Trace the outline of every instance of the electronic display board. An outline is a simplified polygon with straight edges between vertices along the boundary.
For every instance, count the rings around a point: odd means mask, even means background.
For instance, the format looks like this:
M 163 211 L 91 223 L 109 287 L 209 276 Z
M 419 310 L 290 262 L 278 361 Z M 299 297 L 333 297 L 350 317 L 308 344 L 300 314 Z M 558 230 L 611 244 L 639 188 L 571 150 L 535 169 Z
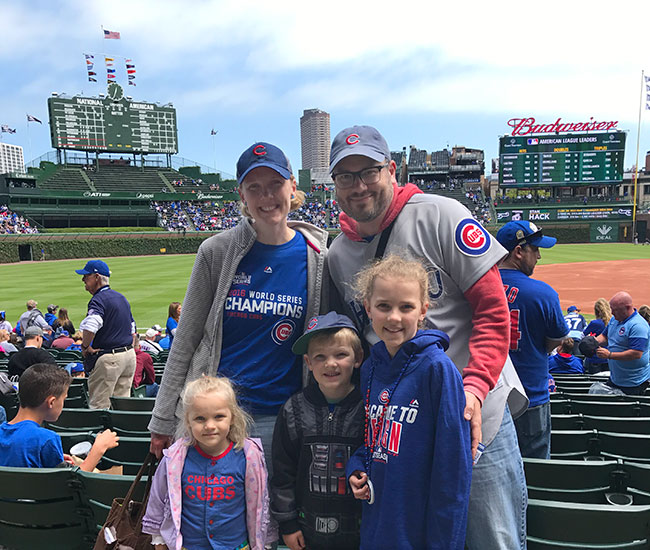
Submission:
M 624 156 L 626 134 L 622 131 L 596 134 L 543 135 L 535 137 L 505 136 L 500 138 L 499 155 L 499 186 L 521 187 L 590 184 L 611 184 L 621 182 L 623 178 Z
M 154 103 L 134 101 L 124 98 L 121 87 L 115 83 L 110 83 L 106 98 L 76 97 L 68 98 L 54 97 L 48 98 L 48 107 L 52 146 L 56 148 L 97 151 L 102 152 L 176 154 L 178 150 L 176 111 L 172 106 L 164 107 Z

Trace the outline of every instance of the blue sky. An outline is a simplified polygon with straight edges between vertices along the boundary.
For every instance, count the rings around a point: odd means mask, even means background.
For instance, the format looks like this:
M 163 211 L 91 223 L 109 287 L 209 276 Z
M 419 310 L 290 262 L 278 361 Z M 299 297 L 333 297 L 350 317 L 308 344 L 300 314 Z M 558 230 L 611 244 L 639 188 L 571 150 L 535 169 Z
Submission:
M 174 2 L 164 0 L 60 1 L 0 1 L 1 40 L 0 55 L 0 122 L 18 130 L 15 135 L 2 134 L 4 141 L 24 146 L 27 161 L 51 150 L 46 101 L 52 91 L 94 96 L 106 89 L 101 77 L 97 84 L 87 83 L 83 53 L 107 53 L 134 59 L 137 70 L 137 87 L 124 87 L 136 100 L 172 102 L 177 110 L 180 156 L 214 167 L 232 175 L 239 154 L 255 140 L 276 143 L 289 155 L 295 170 L 301 165 L 299 117 L 306 108 L 320 108 L 330 113 L 332 137 L 345 126 L 368 123 L 381 129 L 393 151 L 412 144 L 429 151 L 455 145 L 485 149 L 487 162 L 498 154 L 498 136 L 509 132 L 508 119 L 533 116 L 539 122 L 604 120 L 619 120 L 618 128 L 628 132 L 625 168 L 635 163 L 641 70 L 650 71 L 650 41 L 647 36 L 650 3 L 634 1 L 547 1 L 542 3 L 468 0 L 461 3 L 422 1 L 400 2 L 333 0 L 323 2 L 218 0 Z M 640 145 L 640 160 L 650 148 L 650 111 L 644 111 Z M 101 27 L 121 32 L 121 41 L 102 39 Z M 43 120 L 43 126 L 31 122 L 28 140 L 25 112 Z M 210 129 L 218 130 L 213 147 Z

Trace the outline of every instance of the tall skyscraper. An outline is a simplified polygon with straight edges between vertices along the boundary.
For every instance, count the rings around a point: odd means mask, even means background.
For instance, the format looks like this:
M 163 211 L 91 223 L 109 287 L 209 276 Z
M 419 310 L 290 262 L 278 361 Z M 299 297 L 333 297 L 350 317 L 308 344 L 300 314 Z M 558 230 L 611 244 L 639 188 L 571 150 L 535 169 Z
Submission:
M 0 142 L 0 174 L 3 174 L 11 172 L 17 172 L 21 173 L 25 172 L 23 153 L 23 148 L 20 146 Z
M 329 166 L 330 138 L 330 114 L 319 109 L 306 109 L 300 120 L 301 135 L 302 167 L 303 170 L 308 169 L 316 171 L 328 170 Z

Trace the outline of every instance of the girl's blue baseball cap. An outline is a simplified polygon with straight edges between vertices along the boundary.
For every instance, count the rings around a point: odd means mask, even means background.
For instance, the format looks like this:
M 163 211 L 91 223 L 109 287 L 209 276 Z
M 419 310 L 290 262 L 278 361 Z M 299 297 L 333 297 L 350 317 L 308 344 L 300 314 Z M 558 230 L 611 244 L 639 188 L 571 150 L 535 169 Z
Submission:
M 263 167 L 267 167 L 272 169 L 285 179 L 290 179 L 292 174 L 292 169 L 288 159 L 281 149 L 269 143 L 263 142 L 257 142 L 252 145 L 242 153 L 237 163 L 237 181 L 240 186 L 248 173 L 256 168 Z

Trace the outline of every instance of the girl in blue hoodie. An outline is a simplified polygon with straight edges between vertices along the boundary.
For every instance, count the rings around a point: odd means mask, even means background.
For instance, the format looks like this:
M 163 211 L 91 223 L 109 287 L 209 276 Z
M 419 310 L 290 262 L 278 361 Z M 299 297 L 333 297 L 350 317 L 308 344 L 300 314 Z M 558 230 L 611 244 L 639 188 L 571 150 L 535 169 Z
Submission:
M 362 364 L 360 389 L 366 404 L 365 443 L 348 462 L 347 473 L 355 498 L 364 500 L 361 531 L 361 550 L 422 550 L 427 549 L 462 550 L 464 546 L 472 466 L 469 426 L 463 416 L 465 401 L 462 379 L 458 370 L 445 353 L 449 343 L 447 335 L 439 330 L 419 330 L 428 308 L 428 276 L 421 263 L 396 256 L 388 256 L 360 272 L 357 281 L 357 291 L 380 342 L 373 346 L 369 358 Z

